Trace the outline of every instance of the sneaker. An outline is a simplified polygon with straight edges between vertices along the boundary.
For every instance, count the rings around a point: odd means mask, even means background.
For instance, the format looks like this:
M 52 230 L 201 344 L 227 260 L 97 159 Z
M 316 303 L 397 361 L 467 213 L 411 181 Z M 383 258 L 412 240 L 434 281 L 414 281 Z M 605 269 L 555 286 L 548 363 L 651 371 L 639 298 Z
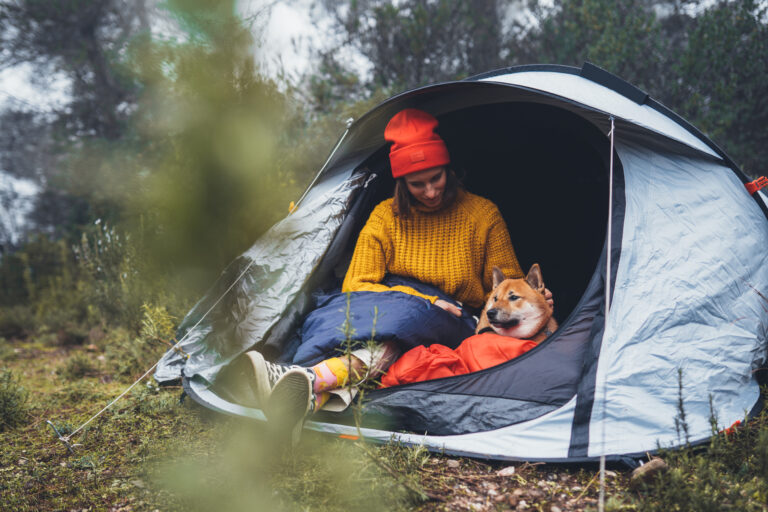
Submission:
M 256 406 L 263 409 L 268 401 L 270 395 L 273 388 L 282 375 L 292 368 L 302 368 L 294 365 L 293 366 L 283 365 L 266 361 L 260 352 L 254 351 L 249 351 L 241 356 L 240 360 L 236 362 L 244 368 L 245 381 L 248 383 L 251 399 L 242 405 Z
M 316 399 L 313 390 L 315 374 L 310 368 L 294 367 L 287 370 L 279 379 L 274 386 L 264 409 L 268 423 L 274 432 L 290 435 L 290 442 L 293 447 L 298 444 L 305 419 L 314 409 Z

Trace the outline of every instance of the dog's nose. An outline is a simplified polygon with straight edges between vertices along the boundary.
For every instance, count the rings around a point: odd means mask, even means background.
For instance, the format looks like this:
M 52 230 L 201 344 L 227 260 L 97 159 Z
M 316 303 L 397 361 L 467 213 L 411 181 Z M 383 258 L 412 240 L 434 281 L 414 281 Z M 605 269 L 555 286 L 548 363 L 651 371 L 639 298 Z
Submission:
M 495 309 L 489 309 L 486 313 L 487 316 L 490 321 L 491 321 L 495 320 L 498 314 L 498 310 L 494 308 Z

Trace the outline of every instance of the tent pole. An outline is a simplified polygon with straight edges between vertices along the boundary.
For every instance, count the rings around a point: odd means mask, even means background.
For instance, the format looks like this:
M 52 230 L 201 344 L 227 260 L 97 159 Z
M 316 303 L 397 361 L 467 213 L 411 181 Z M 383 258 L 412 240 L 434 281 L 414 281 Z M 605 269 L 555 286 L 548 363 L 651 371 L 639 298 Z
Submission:
M 323 165 L 310 184 L 292 208 L 291 212 L 295 211 L 315 184 L 319 178 L 324 172 L 329 163 L 346 137 L 355 119 L 349 117 L 346 121 L 346 127 L 345 131 L 339 139 Z
M 613 115 L 610 117 L 611 129 L 609 133 L 610 141 L 609 174 L 608 215 L 607 231 L 606 256 L 605 297 L 605 308 L 603 337 L 607 332 L 609 322 L 610 302 L 611 276 L 611 252 L 613 196 L 614 156 L 614 136 L 615 128 Z M 603 377 L 603 406 L 601 422 L 601 439 L 600 474 L 599 496 L 598 507 L 599 512 L 604 512 L 605 494 L 605 429 L 607 389 L 606 391 L 607 377 Z

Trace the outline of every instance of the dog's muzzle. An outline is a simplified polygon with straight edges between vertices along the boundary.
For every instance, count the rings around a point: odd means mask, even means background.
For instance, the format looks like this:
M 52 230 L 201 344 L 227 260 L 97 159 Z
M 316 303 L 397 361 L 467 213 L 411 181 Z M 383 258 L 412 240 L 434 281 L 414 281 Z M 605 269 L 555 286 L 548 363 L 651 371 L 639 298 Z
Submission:
M 494 308 L 487 311 L 486 314 L 489 322 L 495 326 L 503 328 L 509 328 L 517 326 L 520 322 L 520 318 L 500 318 L 504 315 L 500 315 L 501 311 Z

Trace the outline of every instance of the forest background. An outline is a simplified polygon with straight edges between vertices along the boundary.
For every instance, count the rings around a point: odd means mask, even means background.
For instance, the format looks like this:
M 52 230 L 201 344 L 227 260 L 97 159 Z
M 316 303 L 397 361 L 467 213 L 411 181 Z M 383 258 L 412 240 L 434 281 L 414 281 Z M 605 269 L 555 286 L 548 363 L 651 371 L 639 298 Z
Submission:
M 29 65 L 43 88 L 53 76 L 67 84 L 65 98 L 44 109 L 21 102 L 6 102 L 0 114 L 0 168 L 7 176 L 34 181 L 39 190 L 21 234 L 0 227 L 0 355 L 4 359 L 24 339 L 52 347 L 93 346 L 105 356 L 99 368 L 83 357 L 61 370 L 76 377 L 108 373 L 118 381 L 131 382 L 173 343 L 173 327 L 224 267 L 286 213 L 318 171 L 349 118 L 356 118 L 395 93 L 430 83 L 460 79 L 497 68 L 536 62 L 581 66 L 587 60 L 631 82 L 691 122 L 727 152 L 748 176 L 768 175 L 768 3 L 755 0 L 313 0 L 312 9 L 328 40 L 310 53 L 310 67 L 300 77 L 265 73 L 255 57 L 264 57 L 257 30 L 269 8 L 245 20 L 233 0 L 135 0 L 0 0 L 0 68 Z M 13 203 L 12 190 L 0 187 L 0 208 Z M 3 416 L 3 429 L 14 426 L 13 416 Z M 14 380 L 3 368 L 1 383 Z
M 239 17 L 233 1 L 120 2 L 116 0 L 0 1 L 0 66 L 33 65 L 42 84 L 47 76 L 64 77 L 70 86 L 65 101 L 43 112 L 24 104 L 6 102 L 0 117 L 0 168 L 10 176 L 34 180 L 40 190 L 22 237 L 0 232 L 0 336 L 10 339 L 45 330 L 79 338 L 95 326 L 139 329 L 143 304 L 162 305 L 178 316 L 213 280 L 218 272 L 285 214 L 321 166 L 348 118 L 355 118 L 392 94 L 429 83 L 459 79 L 493 69 L 527 63 L 554 63 L 580 66 L 586 59 L 635 84 L 691 122 L 724 148 L 749 176 L 764 175 L 768 158 L 768 19 L 766 3 L 753 0 L 720 1 L 582 0 L 548 2 L 508 0 L 354 0 L 317 0 L 312 7 L 317 18 L 323 17 L 330 44 L 310 55 L 311 68 L 300 78 L 270 77 L 260 71 L 254 57 L 260 50 L 251 31 L 268 9 L 248 20 Z M 368 63 L 368 72 L 361 72 L 359 55 Z

